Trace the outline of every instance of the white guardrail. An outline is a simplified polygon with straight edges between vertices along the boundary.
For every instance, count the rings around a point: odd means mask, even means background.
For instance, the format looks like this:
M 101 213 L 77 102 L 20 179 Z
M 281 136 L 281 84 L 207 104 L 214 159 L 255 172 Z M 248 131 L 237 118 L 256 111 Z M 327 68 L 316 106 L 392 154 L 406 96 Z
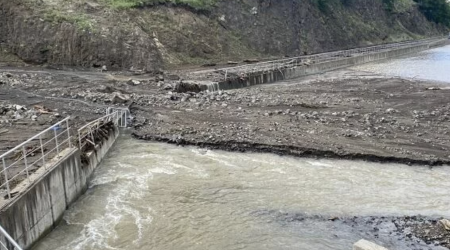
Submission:
M 57 155 L 64 149 L 72 147 L 69 120 L 69 116 L 61 121 L 48 128 L 0 156 L 0 160 L 3 167 L 0 173 L 0 190 L 6 190 L 7 194 L 5 196 L 9 199 L 13 198 L 11 190 L 18 184 L 23 181 L 28 181 L 31 183 L 30 175 L 41 167 L 48 168 L 46 163 Z
M 118 127 L 127 127 L 128 122 L 126 121 L 129 117 L 129 110 L 120 108 L 108 108 L 107 111 L 107 115 L 106 115 L 91 122 L 78 129 L 78 137 L 79 147 L 81 150 L 86 142 L 95 145 L 95 138 L 94 134 L 100 127 L 112 121 L 114 125 Z
M 0 237 L 2 236 L 5 238 L 1 240 L 0 241 L 0 250 L 22 250 L 22 249 L 14 239 L 5 231 L 3 227 L 0 226 Z
M 248 73 L 252 73 L 258 71 L 271 71 L 289 67 L 309 66 L 310 65 L 339 60 L 343 58 L 370 54 L 390 50 L 411 47 L 421 45 L 429 44 L 434 41 L 437 41 L 445 38 L 439 37 L 424 39 L 422 40 L 408 41 L 390 44 L 385 44 L 361 48 L 352 49 L 333 52 L 327 52 L 319 54 L 309 55 L 276 60 L 245 65 L 220 69 L 219 71 L 225 72 L 224 80 L 228 79 L 229 74 L 240 76 L 244 76 Z
M 0 172 L 0 198 L 5 200 L 13 198 L 18 192 L 13 191 L 18 184 L 25 182 L 32 184 L 34 180 L 29 176 L 43 166 L 45 170 L 50 166 L 49 162 L 66 149 L 75 147 L 72 142 L 73 137 L 71 131 L 71 127 L 69 123 L 70 117 L 68 117 L 50 127 L 34 136 L 0 156 L 0 161 L 3 167 Z M 116 127 L 126 127 L 129 116 L 129 110 L 118 108 L 107 108 L 107 115 L 93 121 L 78 129 L 78 140 L 80 151 L 83 147 L 84 143 L 95 143 L 94 134 L 104 125 L 112 121 Z M 23 250 L 6 231 L 0 226 L 0 250 Z

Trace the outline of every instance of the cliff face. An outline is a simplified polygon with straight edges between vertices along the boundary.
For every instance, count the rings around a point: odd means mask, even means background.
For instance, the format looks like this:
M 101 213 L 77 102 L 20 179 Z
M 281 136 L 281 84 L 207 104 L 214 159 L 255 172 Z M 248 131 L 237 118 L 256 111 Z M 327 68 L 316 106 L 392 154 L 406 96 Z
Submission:
M 72 66 L 95 67 L 105 65 L 113 69 L 131 69 L 149 71 L 159 70 L 165 66 L 185 64 L 197 64 L 213 61 L 237 60 L 248 57 L 293 56 L 308 53 L 312 53 L 432 36 L 444 32 L 443 28 L 427 21 L 413 4 L 394 12 L 385 10 L 382 0 L 347 0 L 345 5 L 338 2 L 325 8 L 310 0 L 220 0 L 214 8 L 200 11 L 185 6 L 165 5 L 150 6 L 139 8 L 118 9 L 111 6 L 104 0 L 0 0 L 0 57 L 7 58 L 1 54 L 12 54 L 29 63 Z

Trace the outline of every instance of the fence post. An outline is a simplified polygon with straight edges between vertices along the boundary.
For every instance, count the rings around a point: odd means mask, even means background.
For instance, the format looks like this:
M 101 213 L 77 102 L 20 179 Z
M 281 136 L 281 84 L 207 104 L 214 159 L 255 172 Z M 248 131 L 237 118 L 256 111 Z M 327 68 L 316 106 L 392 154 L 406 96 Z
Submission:
M 82 144 L 81 139 L 81 131 L 78 131 L 79 146 L 80 151 L 82 147 L 82 145 L 81 142 Z
M 69 120 L 66 120 L 67 131 L 68 139 L 69 148 L 72 148 L 71 138 L 70 137 L 70 133 Z
M 57 136 L 57 131 L 56 133 L 57 127 L 55 126 L 57 125 L 53 126 L 53 128 L 55 140 L 57 152 L 58 155 L 59 153 L 59 146 Z
M 29 178 L 29 174 L 27 161 L 26 152 L 25 146 L 22 146 L 22 149 L 24 160 L 26 173 L 28 181 L 31 182 L 31 180 Z
M 42 156 L 42 160 L 44 168 L 46 169 L 45 155 L 42 141 L 42 137 L 40 134 L 39 138 L 41 150 Z
M 7 174 L 8 169 L 7 169 L 5 160 L 6 159 L 2 158 L 3 166 L 4 174 L 7 190 L 8 195 L 8 199 L 11 199 L 11 195 L 9 183 L 8 176 L 8 172 Z

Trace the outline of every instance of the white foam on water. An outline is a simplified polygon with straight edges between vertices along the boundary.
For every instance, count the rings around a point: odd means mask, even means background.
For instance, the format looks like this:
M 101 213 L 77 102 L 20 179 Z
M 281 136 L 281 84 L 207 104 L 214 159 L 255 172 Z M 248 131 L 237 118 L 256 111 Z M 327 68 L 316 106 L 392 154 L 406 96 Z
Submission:
M 102 215 L 96 218 L 91 220 L 85 224 L 77 222 L 77 218 L 78 212 L 69 211 L 64 218 L 67 224 L 84 225 L 79 237 L 60 249 L 72 249 L 76 250 L 91 249 L 118 249 L 111 246 L 110 242 L 120 239 L 116 231 L 116 227 L 123 222 L 126 217 L 131 217 L 137 229 L 137 238 L 133 240 L 133 244 L 138 245 L 142 239 L 144 234 L 144 229 L 150 225 L 153 219 L 151 215 L 152 211 L 150 207 L 136 207 L 134 200 L 138 199 L 142 199 L 149 190 L 148 181 L 153 179 L 153 173 L 149 170 L 142 172 L 136 167 L 130 164 L 118 163 L 120 169 L 135 168 L 131 171 L 116 171 L 114 166 L 100 177 L 94 179 L 91 186 L 95 186 L 112 184 L 113 189 L 106 199 L 105 209 Z
M 177 173 L 177 171 L 171 168 L 155 167 L 157 168 L 153 168 L 149 170 L 153 173 L 164 174 L 173 175 Z
M 322 167 L 331 167 L 329 168 L 333 167 L 333 165 L 318 161 L 305 161 L 309 164 L 313 166 Z

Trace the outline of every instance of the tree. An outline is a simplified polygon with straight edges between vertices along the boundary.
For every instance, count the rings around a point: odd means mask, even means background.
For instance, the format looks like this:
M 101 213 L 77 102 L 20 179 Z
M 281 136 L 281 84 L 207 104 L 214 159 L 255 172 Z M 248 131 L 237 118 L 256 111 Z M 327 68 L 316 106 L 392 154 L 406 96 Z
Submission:
M 450 7 L 449 3 L 445 0 L 414 0 L 418 5 L 420 10 L 429 20 L 434 22 L 437 23 L 443 24 L 449 27 L 450 27 Z

